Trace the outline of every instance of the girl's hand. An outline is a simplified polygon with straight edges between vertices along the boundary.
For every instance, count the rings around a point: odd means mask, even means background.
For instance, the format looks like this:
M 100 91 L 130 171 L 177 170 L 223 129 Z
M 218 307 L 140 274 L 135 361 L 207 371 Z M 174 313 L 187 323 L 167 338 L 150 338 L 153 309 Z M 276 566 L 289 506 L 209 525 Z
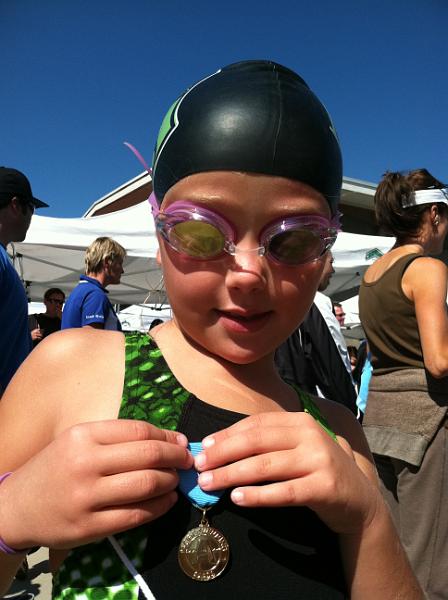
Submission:
M 347 441 L 342 438 L 335 442 L 310 415 L 303 413 L 274 412 L 251 416 L 230 427 L 204 439 L 204 451 L 195 458 L 195 466 L 200 471 L 199 484 L 205 490 L 232 488 L 231 499 L 239 506 L 309 506 L 334 532 L 346 534 L 359 533 L 373 521 L 380 502 L 380 494 L 377 488 L 356 463 L 353 451 Z
M 55 548 L 68 548 L 89 542 L 139 525 L 157 518 L 168 511 L 178 499 L 175 490 L 178 483 L 177 469 L 186 469 L 192 467 L 193 459 L 188 450 L 186 437 L 173 431 L 161 430 L 145 422 L 129 420 L 112 420 L 79 424 L 68 429 L 5 480 L 0 487 L 1 510 L 0 515 L 0 531 L 5 543 L 16 549 L 39 545 Z

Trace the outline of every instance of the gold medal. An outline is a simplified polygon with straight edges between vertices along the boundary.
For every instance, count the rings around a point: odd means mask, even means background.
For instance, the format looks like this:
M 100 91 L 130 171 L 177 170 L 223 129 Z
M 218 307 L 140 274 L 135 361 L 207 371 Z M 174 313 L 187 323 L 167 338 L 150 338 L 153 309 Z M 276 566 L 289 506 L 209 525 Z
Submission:
M 179 564 L 184 573 L 191 578 L 198 581 L 209 581 L 219 576 L 225 569 L 228 563 L 230 554 L 228 542 L 222 534 L 217 530 L 209 525 L 206 516 L 207 507 L 205 508 L 199 526 L 189 531 L 183 538 L 180 544 L 178 552 L 178 558 Z

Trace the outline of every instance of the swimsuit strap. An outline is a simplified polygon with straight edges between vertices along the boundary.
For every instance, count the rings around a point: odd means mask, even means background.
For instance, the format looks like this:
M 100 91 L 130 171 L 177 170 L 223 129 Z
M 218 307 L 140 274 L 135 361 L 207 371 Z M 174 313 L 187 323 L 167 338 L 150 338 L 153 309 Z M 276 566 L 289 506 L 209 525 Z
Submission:
M 308 414 L 314 418 L 317 423 L 329 434 L 331 438 L 337 441 L 337 438 L 326 419 L 322 414 L 316 403 L 313 399 L 311 395 L 297 387 L 295 384 L 291 384 L 293 388 L 296 392 L 302 404 L 304 412 Z
M 171 372 L 164 358 L 162 353 L 153 340 L 147 333 L 137 332 L 128 332 L 124 335 L 126 340 L 125 351 L 125 375 L 122 400 L 118 418 L 144 420 L 162 429 L 177 430 L 184 406 L 191 394 L 180 385 Z

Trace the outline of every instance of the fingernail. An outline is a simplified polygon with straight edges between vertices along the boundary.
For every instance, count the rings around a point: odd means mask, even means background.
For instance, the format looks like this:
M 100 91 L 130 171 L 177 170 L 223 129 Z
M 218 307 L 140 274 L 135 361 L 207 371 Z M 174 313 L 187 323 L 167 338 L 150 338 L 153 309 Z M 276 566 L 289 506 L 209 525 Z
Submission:
M 212 473 L 208 472 L 204 473 L 201 473 L 198 478 L 198 482 L 200 486 L 201 487 L 205 487 L 209 486 L 212 482 L 213 481 L 213 477 Z
M 208 437 L 204 439 L 202 443 L 203 447 L 208 448 L 214 445 L 215 443 L 215 439 L 212 437 Z
M 244 493 L 238 490 L 233 490 L 231 493 L 231 500 L 236 504 L 243 504 L 244 502 Z
M 188 440 L 186 436 L 182 434 L 178 434 L 176 437 L 176 440 L 178 444 L 184 447 L 186 447 L 188 444 Z
M 198 468 L 203 468 L 206 462 L 206 457 L 202 452 L 195 457 L 195 466 Z

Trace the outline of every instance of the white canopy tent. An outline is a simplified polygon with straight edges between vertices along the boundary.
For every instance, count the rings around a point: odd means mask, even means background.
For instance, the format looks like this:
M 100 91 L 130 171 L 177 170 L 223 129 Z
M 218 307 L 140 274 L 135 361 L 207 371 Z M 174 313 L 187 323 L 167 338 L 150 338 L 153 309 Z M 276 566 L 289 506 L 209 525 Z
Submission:
M 332 277 L 329 288 L 324 292 L 341 302 L 346 315 L 343 333 L 347 343 L 355 344 L 366 336 L 360 324 L 358 302 L 358 290 L 365 270 L 380 256 L 388 251 L 395 242 L 395 238 L 352 234 L 341 232 L 333 249 L 335 273 Z
M 337 240 L 333 248 L 334 265 L 335 273 L 332 277 L 330 284 L 325 293 L 337 300 L 344 300 L 357 294 L 365 270 L 378 258 L 389 250 L 395 242 L 395 238 L 389 237 L 364 235 L 341 232 L 338 236 Z
M 41 301 L 45 290 L 51 287 L 59 287 L 68 295 L 78 282 L 79 274 L 83 272 L 84 249 L 98 236 L 110 236 L 125 247 L 128 255 L 124 265 L 125 271 L 120 285 L 108 287 L 112 302 L 123 304 L 142 304 L 146 302 L 160 307 L 165 295 L 160 291 L 161 271 L 156 261 L 157 243 L 153 222 L 148 203 L 143 202 L 129 208 L 97 217 L 72 219 L 52 218 L 35 215 L 25 241 L 9 246 L 18 273 L 26 285 L 30 300 Z M 380 254 L 386 252 L 394 242 L 393 238 L 352 234 L 341 232 L 333 249 L 335 273 L 327 292 L 337 299 L 343 300 L 356 294 L 364 271 Z
M 122 310 L 118 314 L 123 330 L 134 330 L 147 331 L 151 323 L 154 319 L 160 319 L 164 321 L 171 319 L 172 315 L 170 306 L 168 305 L 155 307 L 146 305 L 132 305 Z
M 59 287 L 68 295 L 77 284 L 80 274 L 84 272 L 84 250 L 99 236 L 110 236 L 126 248 L 127 254 L 124 265 L 125 272 L 119 284 L 108 287 L 111 302 L 125 304 L 144 303 L 150 291 L 160 288 L 161 272 L 156 260 L 157 244 L 151 212 L 147 202 L 142 202 L 130 208 L 98 217 L 69 219 L 43 217 L 38 215 L 34 216 L 26 238 L 24 242 L 12 244 L 7 249 L 12 255 L 15 267 L 26 286 L 30 300 L 41 300 L 46 289 L 50 287 Z M 161 302 L 160 294 L 152 293 L 152 301 Z

